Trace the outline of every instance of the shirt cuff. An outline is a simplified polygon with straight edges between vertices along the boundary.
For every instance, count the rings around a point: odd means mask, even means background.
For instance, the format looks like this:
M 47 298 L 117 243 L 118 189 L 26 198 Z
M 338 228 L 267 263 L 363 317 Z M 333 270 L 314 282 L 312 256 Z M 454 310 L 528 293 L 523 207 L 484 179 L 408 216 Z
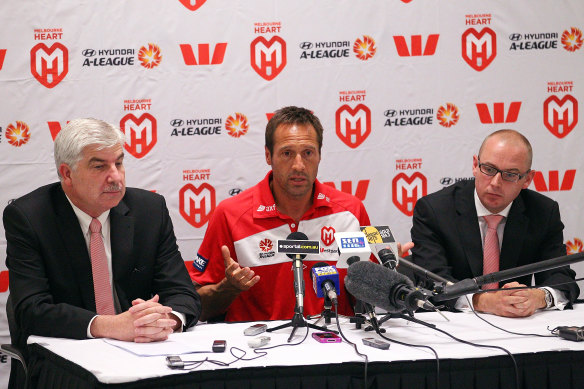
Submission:
M 474 310 L 473 301 L 472 303 L 474 293 L 472 293 L 459 297 L 456 301 L 455 305 L 455 309 L 456 309 L 463 312 L 470 312 Z
M 175 332 L 183 332 L 186 324 L 186 318 L 185 314 L 179 312 L 173 311 L 170 312 L 180 319 L 182 324 Z
M 98 315 L 95 315 L 91 320 L 88 325 L 87 330 L 87 336 L 89 339 L 93 339 L 95 337 L 91 334 L 90 330 L 92 322 L 93 322 Z
M 555 289 L 550 287 L 541 287 L 541 289 L 545 289 L 547 290 L 552 294 L 554 303 L 552 307 L 548 308 L 550 309 L 554 309 L 563 310 L 569 302 L 568 298 L 565 296 L 564 292 Z

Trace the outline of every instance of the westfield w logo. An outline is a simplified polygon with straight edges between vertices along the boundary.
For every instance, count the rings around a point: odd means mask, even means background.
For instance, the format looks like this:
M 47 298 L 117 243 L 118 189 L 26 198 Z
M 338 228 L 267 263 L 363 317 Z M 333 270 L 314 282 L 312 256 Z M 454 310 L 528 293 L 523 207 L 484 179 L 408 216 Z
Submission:
M 396 48 L 399 56 L 405 57 L 414 56 L 430 56 L 435 54 L 436 49 L 439 37 L 439 34 L 430 34 L 427 39 L 425 46 L 423 48 L 423 42 L 422 35 L 413 35 L 410 37 L 411 47 L 411 51 L 408 47 L 405 36 L 395 36 L 393 37 Z
M 7 50 L 8 49 L 0 49 L 0 70 L 2 70 L 3 65 L 5 57 Z
M 352 188 L 353 181 L 342 181 L 340 190 L 345 193 L 353 195 L 359 199 L 359 200 L 364 201 L 366 197 L 369 184 L 371 180 L 359 180 L 354 194 Z M 336 186 L 334 182 L 324 182 L 325 185 L 328 185 L 336 189 Z
M 359 104 L 353 109 L 346 105 L 341 106 L 336 112 L 336 134 L 346 145 L 352 148 L 356 148 L 364 142 L 371 132 L 371 113 L 368 107 L 363 104 Z
M 392 182 L 392 200 L 395 206 L 403 213 L 408 216 L 412 216 L 413 214 L 414 207 L 418 199 L 427 194 L 427 178 L 419 172 L 416 172 L 410 176 L 408 176 L 402 172 L 395 176 Z
M 53 44 L 50 48 L 43 43 L 39 43 L 32 48 L 30 53 L 31 57 L 31 73 L 42 85 L 48 88 L 53 88 L 68 74 L 68 49 L 62 44 L 58 42 Z
M 476 105 L 480 121 L 484 124 L 503 123 L 513 123 L 517 121 L 517 120 L 521 105 L 521 102 L 512 102 L 509 106 L 507 114 L 505 116 L 505 107 L 503 102 L 497 102 L 493 104 L 493 112 L 492 116 L 486 103 L 477 103 Z
M 198 187 L 197 187 L 189 183 L 179 190 L 179 211 L 183 218 L 190 224 L 196 228 L 200 228 L 209 221 L 210 217 L 216 206 L 215 191 L 214 187 L 207 183 L 204 183 Z
M 560 186 L 559 177 L 559 170 L 550 170 L 548 174 L 548 181 L 547 185 L 542 172 L 540 171 L 536 171 L 533 181 L 536 191 L 540 192 L 555 191 L 568 191 L 572 189 L 575 177 L 576 171 L 575 169 L 565 170 L 562 181 Z
M 286 43 L 280 36 L 274 36 L 268 41 L 263 36 L 259 36 L 252 41 L 250 46 L 251 60 L 251 65 L 258 75 L 269 81 L 279 75 L 286 65 L 287 61 L 286 52 Z
M 179 0 L 186 8 L 192 11 L 195 11 L 203 5 L 206 1 L 207 0 Z
M 477 71 L 482 71 L 493 61 L 496 56 L 497 51 L 496 40 L 496 34 L 492 29 L 485 27 L 479 33 L 473 28 L 467 29 L 462 36 L 462 57 L 471 67 Z
M 546 127 L 552 134 L 561 139 L 568 135 L 578 123 L 578 102 L 572 95 L 566 95 L 560 100 L 556 95 L 552 95 L 546 99 L 543 104 L 544 116 L 543 120 Z
M 210 45 L 207 42 L 202 44 L 198 44 L 198 63 L 192 46 L 188 44 L 180 44 L 181 50 L 185 64 L 190 66 L 199 65 L 217 65 L 223 63 L 224 56 L 226 51 L 227 43 L 217 43 L 214 48 L 211 59 Z
M 120 122 L 120 129 L 125 135 L 126 141 L 124 147 L 128 152 L 138 159 L 143 157 L 149 152 L 150 152 L 157 142 L 157 123 L 155 118 L 149 113 L 144 113 L 138 118 L 131 113 L 124 116 Z

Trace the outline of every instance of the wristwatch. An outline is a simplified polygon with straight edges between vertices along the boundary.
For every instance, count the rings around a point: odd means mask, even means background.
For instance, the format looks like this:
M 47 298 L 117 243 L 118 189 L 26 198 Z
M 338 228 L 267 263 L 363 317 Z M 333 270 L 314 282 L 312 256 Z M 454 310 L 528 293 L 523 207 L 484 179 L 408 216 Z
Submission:
M 545 295 L 546 309 L 547 309 L 551 308 L 554 304 L 554 301 L 553 296 L 549 290 L 545 288 L 540 288 L 540 290 L 544 291 Z

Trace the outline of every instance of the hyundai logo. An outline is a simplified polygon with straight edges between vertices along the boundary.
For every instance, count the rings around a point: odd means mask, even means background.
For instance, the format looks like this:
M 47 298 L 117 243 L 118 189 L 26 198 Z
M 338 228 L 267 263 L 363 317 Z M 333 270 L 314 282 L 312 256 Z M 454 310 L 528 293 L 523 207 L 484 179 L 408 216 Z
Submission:
M 92 57 L 96 55 L 96 54 L 95 50 L 91 49 L 86 49 L 82 51 L 82 55 L 86 57 Z
M 230 196 L 234 196 L 242 192 L 242 189 L 236 188 L 229 190 L 229 194 Z
M 397 112 L 396 110 L 386 110 L 384 113 L 385 116 L 388 117 L 392 117 L 396 116 Z
M 170 125 L 173 127 L 179 127 L 183 125 L 183 120 L 181 119 L 173 119 L 172 121 L 171 119 Z
M 450 177 L 444 177 L 440 179 L 440 184 L 444 186 L 447 186 L 452 184 L 453 183 L 453 179 Z
M 310 42 L 304 42 L 300 43 L 300 48 L 303 50 L 307 50 L 311 49 L 313 44 Z
M 522 39 L 521 34 L 515 33 L 509 35 L 509 39 L 512 41 L 518 41 Z

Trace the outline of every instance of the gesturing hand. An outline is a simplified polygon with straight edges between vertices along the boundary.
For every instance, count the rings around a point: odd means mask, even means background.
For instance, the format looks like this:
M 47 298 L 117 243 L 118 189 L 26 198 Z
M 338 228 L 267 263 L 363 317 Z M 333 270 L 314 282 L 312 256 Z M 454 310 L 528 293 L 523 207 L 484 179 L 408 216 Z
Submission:
M 224 245 L 221 248 L 225 266 L 225 276 L 229 286 L 239 291 L 246 291 L 258 282 L 261 279 L 248 267 L 241 268 L 240 265 L 231 258 L 229 248 Z

